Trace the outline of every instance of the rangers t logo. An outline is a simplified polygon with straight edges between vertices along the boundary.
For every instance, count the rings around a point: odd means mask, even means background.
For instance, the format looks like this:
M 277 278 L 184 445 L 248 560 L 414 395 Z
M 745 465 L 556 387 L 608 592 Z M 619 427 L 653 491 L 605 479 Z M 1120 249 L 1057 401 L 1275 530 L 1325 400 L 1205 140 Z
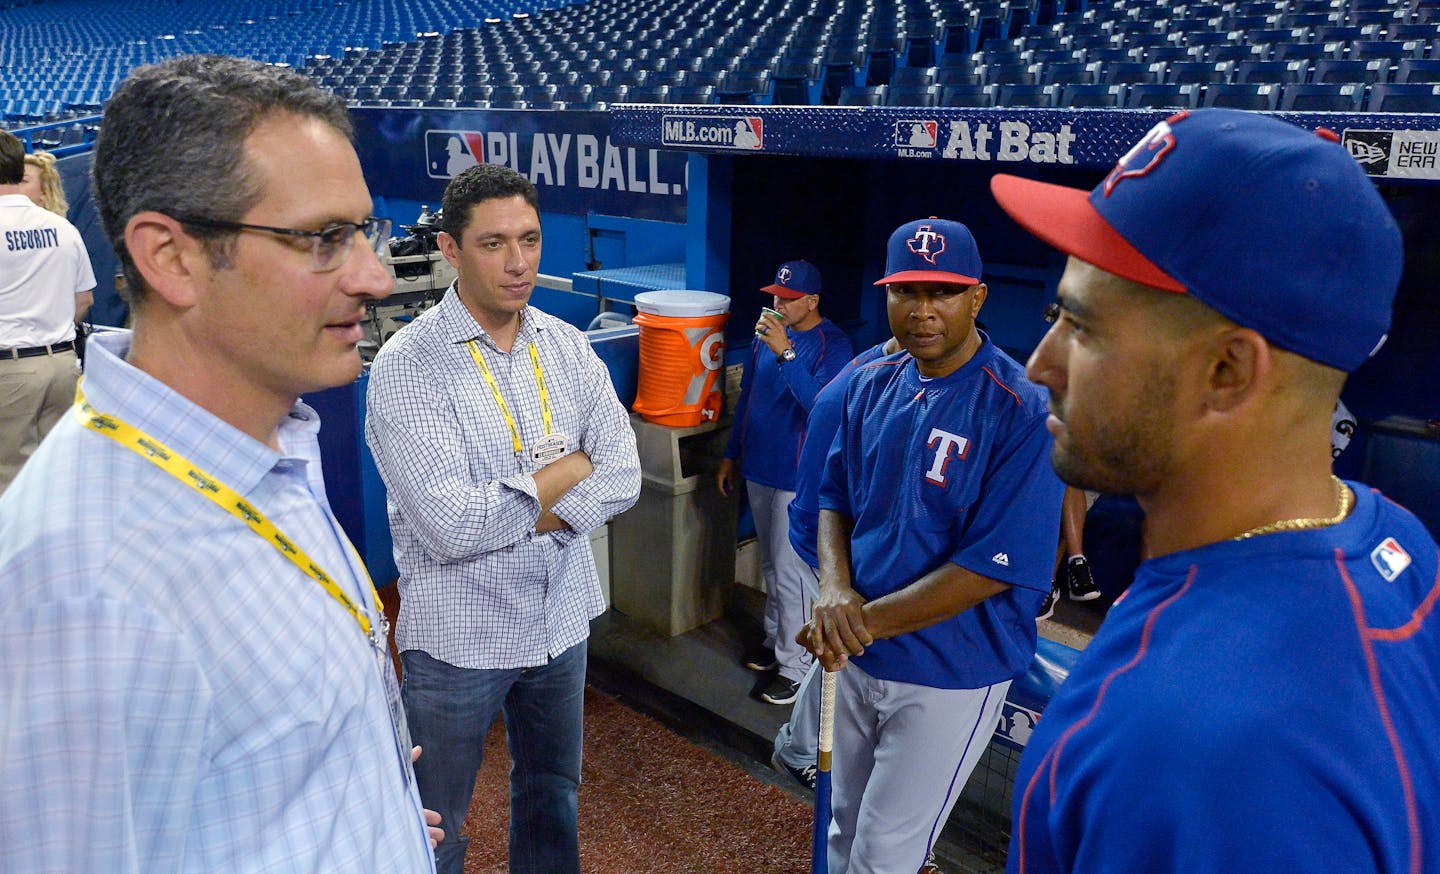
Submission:
M 1104 181 L 1104 194 L 1107 198 L 1122 179 L 1145 176 L 1175 147 L 1175 136 L 1171 125 L 1188 117 L 1188 111 L 1182 111 L 1155 126 L 1122 157 Z
M 937 428 L 932 428 L 926 446 L 935 450 L 932 464 L 925 474 L 926 481 L 942 486 L 946 485 L 946 467 L 952 458 L 965 458 L 968 451 L 968 439 Z
M 1392 537 L 1386 539 L 1372 551 L 1370 558 L 1376 569 L 1387 582 L 1393 582 L 1411 563 L 1411 558 L 1401 545 Z
M 792 276 L 792 272 L 788 266 L 782 266 L 777 272 L 775 279 L 777 285 L 788 286 Z
M 935 265 L 937 257 L 944 252 L 946 247 L 945 238 L 942 234 L 932 231 L 930 225 L 921 225 L 917 230 L 915 236 L 907 241 L 907 247 L 911 252 L 921 256 L 931 265 Z

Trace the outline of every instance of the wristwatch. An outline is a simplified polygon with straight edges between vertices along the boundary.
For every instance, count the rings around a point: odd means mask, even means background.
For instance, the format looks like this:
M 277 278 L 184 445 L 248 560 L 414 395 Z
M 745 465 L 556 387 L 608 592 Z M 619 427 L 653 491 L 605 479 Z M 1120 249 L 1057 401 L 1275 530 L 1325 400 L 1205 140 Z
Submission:
M 791 362 L 795 360 L 797 356 L 793 347 L 788 347 L 777 355 L 777 362 L 782 363 Z

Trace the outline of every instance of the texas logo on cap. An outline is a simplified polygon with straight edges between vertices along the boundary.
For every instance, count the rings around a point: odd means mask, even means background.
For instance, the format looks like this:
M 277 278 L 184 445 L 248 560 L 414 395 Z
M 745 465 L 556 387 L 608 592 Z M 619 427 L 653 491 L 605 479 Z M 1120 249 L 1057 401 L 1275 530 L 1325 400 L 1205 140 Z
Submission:
M 886 275 L 874 283 L 878 286 L 895 283 L 932 282 L 966 285 L 981 283 L 981 261 L 976 244 L 968 228 L 960 222 L 932 217 L 903 224 L 892 233 L 887 246 Z
M 1170 125 L 1170 121 L 1175 121 L 1185 117 L 1188 113 L 1182 112 L 1171 119 L 1160 123 L 1155 126 L 1124 155 L 1120 159 L 1104 181 L 1104 194 L 1108 197 L 1121 180 L 1148 174 L 1175 146 L 1175 137 Z
M 823 286 L 820 272 L 815 266 L 804 260 L 783 262 L 777 270 L 773 284 L 763 287 L 762 292 L 787 299 L 796 299 L 810 295 L 820 295 Z
M 932 230 L 931 225 L 926 224 L 920 226 L 906 244 L 909 250 L 925 259 L 929 264 L 934 265 L 938 256 L 945 251 L 945 237 L 942 233 Z

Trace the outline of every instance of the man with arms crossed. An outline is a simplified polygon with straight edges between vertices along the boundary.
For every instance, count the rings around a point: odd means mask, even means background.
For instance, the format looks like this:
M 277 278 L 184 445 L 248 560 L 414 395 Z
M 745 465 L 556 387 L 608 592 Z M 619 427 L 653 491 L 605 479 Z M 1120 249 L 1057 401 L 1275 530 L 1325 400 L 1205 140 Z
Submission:
M 1044 462 L 1050 448 L 1043 393 L 974 323 L 987 297 L 977 246 L 964 224 L 933 218 L 903 224 L 889 239 L 884 284 L 891 332 L 905 351 L 858 368 L 850 377 L 843 417 L 827 460 L 819 505 L 820 597 L 802 637 L 827 670 L 838 670 L 828 860 L 831 874 L 919 871 L 998 722 L 1010 681 L 1029 666 L 1036 648 L 1036 609 L 1050 589 L 1063 486 Z
M 135 332 L 99 335 L 88 352 L 83 403 L 63 417 L 0 501 L 0 614 L 7 618 L 0 648 L 0 870 L 137 872 L 286 870 L 430 872 L 433 866 L 380 605 L 363 568 L 329 508 L 319 467 L 317 418 L 297 396 L 356 379 L 364 304 L 387 295 L 393 283 L 375 256 L 387 224 L 369 217 L 371 201 L 350 137 L 345 104 L 295 73 L 235 58 L 192 56 L 136 70 L 108 101 L 94 161 L 96 199 L 134 298 Z
M 1328 130 L 1312 132 L 1249 111 L 1203 110 L 1175 116 L 1150 130 L 1092 193 L 1000 175 L 991 185 L 1000 204 L 1026 228 L 1071 256 L 1057 291 L 1058 318 L 1028 362 L 1031 377 L 1049 389 L 1055 467 L 1066 481 L 1083 488 L 1136 495 L 1145 512 L 1146 561 L 1039 721 L 1018 769 L 1008 869 L 1013 872 L 1188 871 L 1440 871 L 1440 747 L 1435 740 L 1436 701 L 1440 698 L 1437 544 L 1414 516 L 1363 485 L 1332 476 L 1329 423 L 1346 374 L 1362 364 L 1386 337 L 1402 262 L 1401 234 L 1369 178 Z
M 579 872 L 577 810 L 588 624 L 604 607 L 587 533 L 635 504 L 641 483 L 635 437 L 605 368 L 580 331 L 530 305 L 542 249 L 537 191 L 527 178 L 503 166 L 480 164 L 453 178 L 444 195 L 440 250 L 459 275 L 441 302 L 389 339 L 372 365 L 366 435 L 387 488 L 402 599 L 396 638 L 404 669 L 403 696 L 415 740 L 428 752 L 416 765 L 421 794 L 449 834 L 458 835 L 469 804 L 489 727 L 503 710 L 512 760 L 509 862 L 511 872 Z M 436 856 L 440 872 L 461 873 L 467 839 L 444 843 Z

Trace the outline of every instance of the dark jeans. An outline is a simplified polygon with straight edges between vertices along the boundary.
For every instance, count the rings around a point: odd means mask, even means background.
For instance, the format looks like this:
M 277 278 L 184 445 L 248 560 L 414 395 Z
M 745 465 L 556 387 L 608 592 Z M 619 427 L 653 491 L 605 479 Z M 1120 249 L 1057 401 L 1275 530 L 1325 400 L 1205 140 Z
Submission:
M 436 851 L 437 874 L 461 874 L 469 839 L 460 837 L 460 826 L 469 807 L 487 735 L 498 710 L 503 710 L 512 765 L 510 777 L 509 871 L 515 874 L 580 874 L 576 801 L 581 772 L 583 703 L 588 645 L 583 641 L 542 666 L 520 669 L 475 670 L 452 666 L 415 649 L 400 653 L 403 665 L 402 698 L 414 743 L 424 749 L 414 768 L 423 805 L 440 813 L 446 838 Z

